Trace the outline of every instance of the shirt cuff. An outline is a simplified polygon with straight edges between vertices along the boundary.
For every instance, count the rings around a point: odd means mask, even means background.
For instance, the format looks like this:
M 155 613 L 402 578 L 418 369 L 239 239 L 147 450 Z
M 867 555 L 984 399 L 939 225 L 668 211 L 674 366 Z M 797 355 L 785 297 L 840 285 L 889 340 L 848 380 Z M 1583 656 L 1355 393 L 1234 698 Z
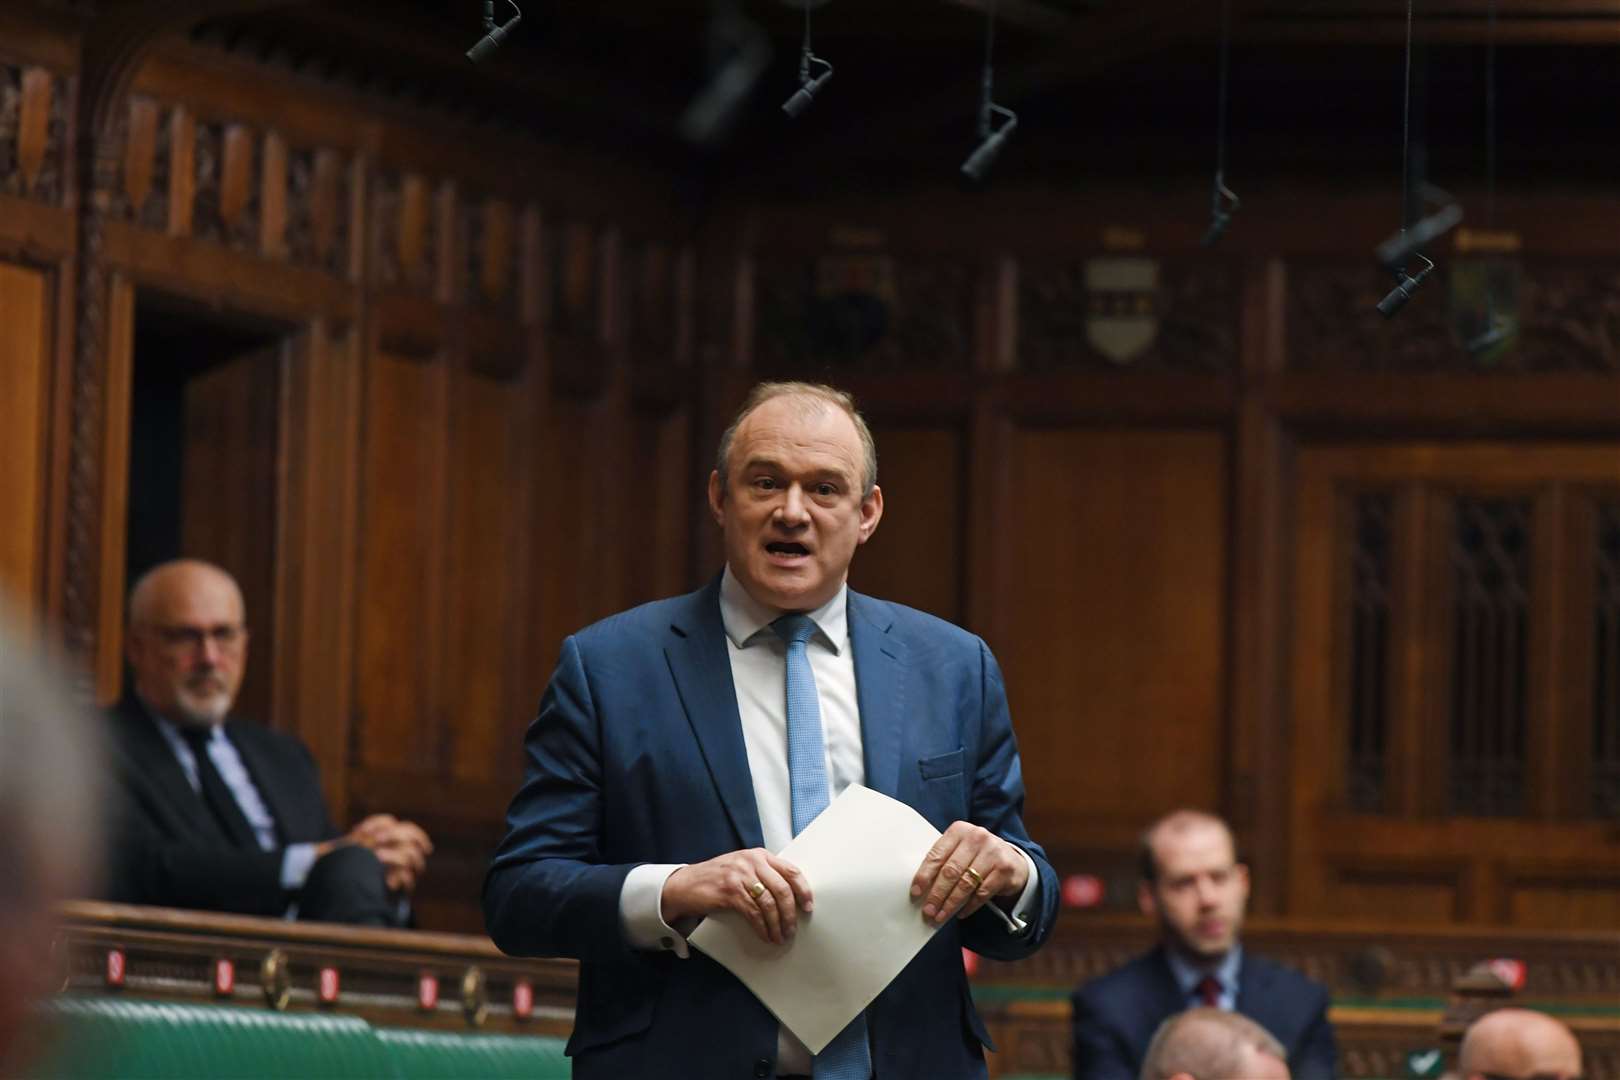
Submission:
M 1028 870 L 1026 885 L 1014 904 L 1010 914 L 993 902 L 990 906 L 995 909 L 1007 926 L 1009 933 L 1022 934 L 1027 932 L 1030 924 L 1029 915 L 1036 902 L 1039 889 L 1039 872 L 1031 856 L 1021 848 L 1013 845 L 1026 863 Z
M 669 876 L 687 864 L 642 864 L 630 869 L 621 889 L 619 908 L 621 922 L 626 939 L 633 948 L 646 950 L 671 951 L 684 960 L 688 956 L 688 947 L 685 937 L 665 922 L 661 912 L 661 899 L 663 888 Z
M 317 843 L 298 843 L 289 845 L 285 848 L 281 869 L 281 885 L 284 890 L 297 891 L 302 888 L 316 860 Z

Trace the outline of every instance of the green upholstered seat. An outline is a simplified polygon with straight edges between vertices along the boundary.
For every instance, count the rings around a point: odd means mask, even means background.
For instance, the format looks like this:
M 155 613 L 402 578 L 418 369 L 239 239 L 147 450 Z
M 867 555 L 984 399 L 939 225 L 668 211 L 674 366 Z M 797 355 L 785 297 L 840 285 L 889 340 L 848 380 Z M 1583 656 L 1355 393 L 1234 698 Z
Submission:
M 493 1080 L 567 1080 L 571 1074 L 570 1064 L 563 1052 L 563 1041 L 554 1038 L 459 1034 L 416 1030 L 377 1029 L 376 1035 L 387 1049 L 401 1080 L 435 1080 L 453 1076 L 489 1078 Z
M 48 1052 L 26 1074 L 53 1080 L 199 1080 L 313 1078 L 344 1080 L 441 1080 L 512 1077 L 527 1080 L 564 1080 L 571 1075 L 561 1039 L 543 1036 L 521 1037 L 374 1028 L 359 1018 L 340 1014 L 274 1011 L 217 1005 L 146 1001 L 113 996 L 59 996 L 41 1006 L 51 1043 Z
M 340 1077 L 397 1080 L 397 1069 L 368 1024 L 356 1017 L 334 1014 L 282 1013 L 266 1010 L 105 997 L 59 997 L 48 1002 L 45 1011 L 58 1030 L 53 1057 L 47 1060 L 40 1075 L 71 1077 L 160 1077 L 178 1080 L 230 1077 Z

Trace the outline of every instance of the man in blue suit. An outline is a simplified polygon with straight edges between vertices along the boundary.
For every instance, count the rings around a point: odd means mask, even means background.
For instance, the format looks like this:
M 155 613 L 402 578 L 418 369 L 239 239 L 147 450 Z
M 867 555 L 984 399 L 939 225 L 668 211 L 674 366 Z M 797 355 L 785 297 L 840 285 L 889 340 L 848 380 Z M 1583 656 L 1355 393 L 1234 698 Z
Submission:
M 1073 995 L 1073 1064 L 1075 1080 L 1137 1080 L 1155 1031 L 1166 1018 L 1196 1005 L 1236 1011 L 1259 1023 L 1284 1047 L 1293 1080 L 1326 1080 L 1337 1075 L 1335 1039 L 1327 1014 L 1330 998 L 1325 988 L 1299 973 L 1244 950 L 1239 939 L 1249 893 L 1248 868 L 1236 859 L 1234 840 L 1224 820 L 1206 813 L 1182 809 L 1165 817 L 1144 832 L 1140 855 L 1139 907 L 1160 923 L 1161 944 L 1119 969 L 1085 983 Z
M 568 1048 L 577 1078 L 709 1080 L 798 1076 L 827 1080 L 984 1078 L 987 1036 L 969 995 L 960 949 L 1008 960 L 1027 956 L 1048 938 L 1058 905 L 1054 871 L 1022 825 L 1022 776 L 999 669 L 983 641 L 933 617 L 847 589 L 852 554 L 877 528 L 883 509 L 872 436 L 847 395 L 822 385 L 769 383 L 757 386 L 722 439 L 707 498 L 724 536 L 726 568 L 702 591 L 624 611 L 569 638 L 525 740 L 526 773 L 483 888 L 486 924 L 497 945 L 515 955 L 578 957 L 581 962 L 575 1026 Z M 814 1058 L 733 975 L 686 944 L 685 936 L 706 914 L 737 911 L 763 940 L 783 944 L 813 910 L 815 882 L 777 854 L 810 815 L 855 782 L 909 804 L 943 832 L 910 883 L 919 917 L 938 928 L 932 940 L 854 1022 Z

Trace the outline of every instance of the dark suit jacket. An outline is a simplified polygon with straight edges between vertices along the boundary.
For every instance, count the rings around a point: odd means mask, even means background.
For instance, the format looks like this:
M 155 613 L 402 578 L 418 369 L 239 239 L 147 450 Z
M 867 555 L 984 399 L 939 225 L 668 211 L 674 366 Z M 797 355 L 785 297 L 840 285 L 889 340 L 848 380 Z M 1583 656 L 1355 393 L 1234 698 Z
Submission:
M 1137 1080 L 1152 1037 L 1163 1020 L 1188 1007 L 1161 945 L 1114 971 L 1083 984 L 1072 996 L 1075 1080 Z M 1285 1047 L 1293 1080 L 1328 1080 L 1338 1074 L 1334 1033 L 1327 1016 L 1329 994 L 1323 986 L 1295 971 L 1247 951 L 1243 953 L 1235 1010 L 1259 1023 Z
M 514 955 L 578 957 L 581 961 L 576 1022 L 568 1047 L 577 1080 L 636 1078 L 725 1080 L 774 1075 L 778 1022 L 738 979 L 695 949 L 689 957 L 631 949 L 620 927 L 621 884 L 635 864 L 701 861 L 763 843 L 720 612 L 718 580 L 701 591 L 624 612 L 569 638 L 525 741 L 527 775 L 508 812 L 509 829 L 484 882 L 487 929 L 502 949 Z M 968 992 L 960 951 L 965 946 L 999 960 L 1027 956 L 1048 938 L 1059 893 L 1053 869 L 1021 825 L 1022 776 L 998 667 L 981 640 L 936 618 L 850 591 L 848 609 L 868 786 L 910 805 L 941 830 L 959 818 L 976 822 L 1031 854 L 1039 873 L 1039 897 L 1030 933 L 1014 937 L 989 911 L 944 927 L 868 1009 L 876 1075 L 890 1080 L 983 1078 L 986 1035 Z
M 269 852 L 238 850 L 222 836 L 200 794 L 194 790 L 155 723 L 135 699 L 128 697 L 107 715 L 115 783 L 106 897 L 114 901 L 271 916 L 283 914 L 291 898 L 281 886 L 282 847 Z M 338 835 L 326 809 L 314 760 L 300 741 L 257 724 L 227 720 L 226 730 L 277 824 L 280 844 L 321 841 Z

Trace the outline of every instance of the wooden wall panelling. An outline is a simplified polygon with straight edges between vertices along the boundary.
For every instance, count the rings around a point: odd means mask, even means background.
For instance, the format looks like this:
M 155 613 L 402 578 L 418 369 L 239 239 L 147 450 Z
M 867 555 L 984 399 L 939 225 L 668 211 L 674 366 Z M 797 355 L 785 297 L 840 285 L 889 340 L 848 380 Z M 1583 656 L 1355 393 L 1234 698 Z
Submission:
M 327 803 L 339 825 L 349 822 L 348 770 L 358 653 L 356 647 L 363 395 L 364 387 L 359 332 L 352 327 L 335 334 L 332 326 L 316 321 L 293 341 L 281 403 L 281 474 L 284 478 L 277 538 L 276 619 L 281 637 L 275 670 L 274 726 L 300 736 L 322 766 Z
M 264 135 L 259 198 L 260 213 L 258 251 L 266 258 L 281 260 L 287 258 L 286 231 L 287 209 L 287 175 L 288 149 L 285 140 L 278 132 L 270 131 Z
M 134 286 L 126 276 L 114 273 L 109 284 L 104 387 L 102 401 L 103 429 L 101 435 L 99 526 L 97 572 L 99 605 L 94 658 L 96 697 L 100 704 L 112 704 L 121 691 L 124 607 L 129 436 L 133 368 Z
M 169 204 L 167 230 L 170 236 L 191 236 L 193 228 L 193 208 L 196 189 L 197 164 L 196 157 L 196 122 L 194 116 L 182 106 L 170 110 Z
M 448 367 L 441 357 L 408 357 L 377 350 L 366 362 L 363 463 L 361 477 L 363 547 L 359 573 L 358 744 L 349 761 L 350 769 L 431 773 L 437 760 L 438 703 L 442 701 L 444 555 Z
M 963 589 L 966 575 L 964 534 L 967 523 L 968 468 L 965 425 L 888 424 L 868 414 L 879 449 L 879 482 L 885 493 L 884 516 L 875 535 L 855 554 L 850 586 L 879 597 L 913 606 L 936 616 L 961 623 L 964 617 Z
M 45 560 L 44 541 L 49 425 L 49 391 L 51 384 L 52 353 L 50 331 L 52 292 L 49 275 L 44 271 L 0 261 L 0 598 L 30 624 L 42 613 Z
M 1006 588 L 994 600 L 1007 614 L 999 621 L 997 646 L 1023 742 L 1042 751 L 1025 758 L 1030 828 L 1053 850 L 1084 846 L 1098 822 L 1138 827 L 1178 805 L 1217 805 L 1223 768 L 1227 590 L 1228 443 L 1222 432 L 1209 430 L 1023 427 L 1010 435 L 1011 489 L 999 528 L 1005 531 Z
M 236 578 L 244 597 L 247 624 L 252 632 L 247 671 L 238 697 L 237 712 L 260 721 L 270 720 L 277 652 L 281 646 L 275 600 L 275 566 L 281 557 L 275 542 L 278 534 L 281 386 L 284 359 L 282 345 L 230 357 L 187 381 L 184 392 L 181 506 L 181 550 L 220 565 Z

